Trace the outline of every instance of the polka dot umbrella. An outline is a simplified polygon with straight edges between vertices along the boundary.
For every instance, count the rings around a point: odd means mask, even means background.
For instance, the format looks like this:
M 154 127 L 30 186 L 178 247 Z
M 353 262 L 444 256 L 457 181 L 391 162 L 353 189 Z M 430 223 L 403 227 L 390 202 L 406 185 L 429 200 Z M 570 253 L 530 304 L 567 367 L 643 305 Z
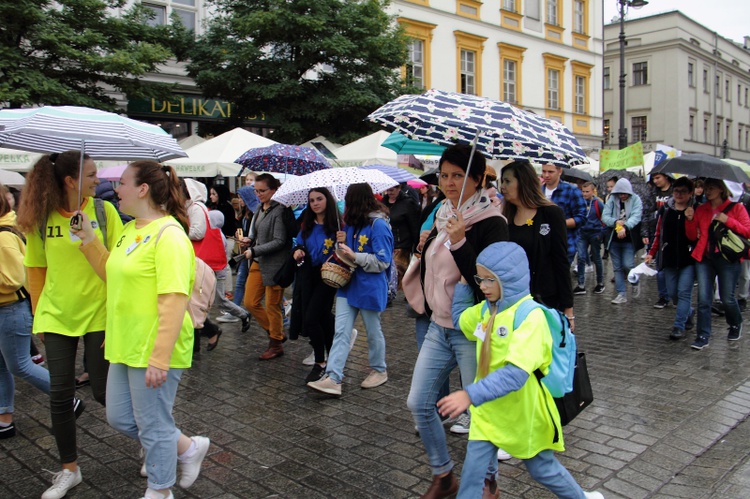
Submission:
M 375 193 L 382 192 L 391 187 L 398 185 L 396 181 L 379 170 L 369 170 L 356 167 L 346 167 L 321 170 L 298 177 L 290 177 L 277 191 L 272 199 L 287 206 L 307 204 L 309 190 L 318 187 L 326 187 L 337 200 L 344 200 L 349 185 L 360 183 L 368 183 Z

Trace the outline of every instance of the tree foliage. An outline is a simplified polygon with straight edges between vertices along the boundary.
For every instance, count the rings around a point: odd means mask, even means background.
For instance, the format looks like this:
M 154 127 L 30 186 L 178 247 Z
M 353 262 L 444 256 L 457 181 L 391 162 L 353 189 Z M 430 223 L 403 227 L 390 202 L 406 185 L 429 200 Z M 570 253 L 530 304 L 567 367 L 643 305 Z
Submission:
M 109 110 L 116 109 L 116 101 L 107 93 L 114 90 L 124 93 L 130 98 L 160 97 L 169 94 L 169 86 L 147 83 L 139 79 L 147 73 L 157 71 L 157 66 L 176 56 L 183 56 L 192 39 L 192 33 L 180 25 L 153 27 L 147 24 L 153 13 L 139 4 L 125 10 L 126 0 L 8 0 L 0 2 L 0 105 L 14 107 L 29 105 L 77 105 Z
M 361 136 L 373 128 L 362 120 L 371 112 L 403 91 L 399 69 L 407 57 L 406 38 L 402 30 L 385 11 L 387 0 L 212 0 L 217 11 L 204 35 L 197 43 L 187 70 L 207 97 L 222 98 L 232 103 L 232 117 L 226 126 L 237 126 L 246 118 L 262 114 L 275 129 L 274 140 L 291 143 L 299 142 L 319 133 L 342 142 Z

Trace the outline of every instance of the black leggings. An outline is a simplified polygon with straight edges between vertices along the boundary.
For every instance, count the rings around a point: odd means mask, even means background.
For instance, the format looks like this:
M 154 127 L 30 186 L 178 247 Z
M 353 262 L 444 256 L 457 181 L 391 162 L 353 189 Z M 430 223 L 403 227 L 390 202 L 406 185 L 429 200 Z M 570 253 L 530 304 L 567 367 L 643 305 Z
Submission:
M 50 377 L 50 407 L 52 428 L 62 463 L 69 463 L 77 461 L 76 422 L 73 407 L 75 391 L 75 362 L 79 338 L 53 333 L 45 333 L 44 338 Z M 103 331 L 86 333 L 83 337 L 84 345 L 84 356 L 89 370 L 90 384 L 94 399 L 105 406 L 107 378 L 109 363 L 104 357 L 104 350 L 102 346 L 105 337 Z
M 310 299 L 304 309 L 304 330 L 308 335 L 315 354 L 315 363 L 325 363 L 325 353 L 331 349 L 335 330 L 335 319 L 332 310 L 337 290 L 322 281 L 319 268 L 315 268 L 311 273 L 310 286 L 312 290 Z M 291 306 L 296 306 L 294 301 Z

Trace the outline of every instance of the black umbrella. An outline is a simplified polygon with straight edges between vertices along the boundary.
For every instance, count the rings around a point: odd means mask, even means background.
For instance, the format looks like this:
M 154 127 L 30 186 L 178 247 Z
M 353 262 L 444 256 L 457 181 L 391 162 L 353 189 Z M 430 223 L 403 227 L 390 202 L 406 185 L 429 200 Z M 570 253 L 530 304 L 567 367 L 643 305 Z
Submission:
M 439 167 L 437 167 L 427 171 L 418 178 L 426 182 L 431 185 L 438 185 L 438 177 Z
M 651 170 L 651 175 L 659 173 L 678 173 L 695 177 L 713 178 L 723 180 L 727 180 L 740 183 L 750 183 L 750 176 L 740 168 L 730 164 L 718 158 L 703 154 L 683 154 L 683 155 L 664 161 Z
M 563 168 L 562 179 L 565 181 L 576 183 L 579 180 L 593 182 L 593 177 L 586 171 L 575 168 Z

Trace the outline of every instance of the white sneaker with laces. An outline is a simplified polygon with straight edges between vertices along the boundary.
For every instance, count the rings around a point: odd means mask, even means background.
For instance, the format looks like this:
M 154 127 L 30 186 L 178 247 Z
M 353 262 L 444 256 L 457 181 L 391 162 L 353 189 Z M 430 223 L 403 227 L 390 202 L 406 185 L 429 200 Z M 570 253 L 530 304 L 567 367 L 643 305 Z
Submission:
M 144 495 L 141 499 L 175 499 L 171 491 L 169 491 L 169 495 L 165 496 L 157 491 L 148 487 Z
M 216 318 L 216 322 L 223 323 L 236 323 L 241 321 L 241 319 L 230 314 L 224 311 L 221 315 Z
M 44 470 L 54 474 L 52 481 L 53 485 L 42 494 L 41 499 L 61 499 L 66 495 L 68 491 L 82 482 L 82 476 L 79 466 L 74 473 L 65 469 L 60 472 L 54 473 L 48 470 Z
M 308 356 L 303 359 L 302 364 L 306 366 L 311 366 L 315 364 L 315 354 L 313 350 Z
M 387 382 L 388 378 L 387 371 L 379 372 L 373 369 L 361 384 L 361 388 L 366 389 L 374 388 L 382 385 Z
M 318 391 L 331 395 L 340 396 L 342 392 L 341 384 L 336 382 L 326 374 L 320 380 L 312 382 L 308 382 L 307 386 Z
M 450 427 L 450 432 L 456 434 L 468 434 L 469 432 L 471 419 L 469 413 L 463 413 L 458 416 L 455 423 Z
M 624 293 L 620 293 L 610 302 L 613 304 L 622 304 L 627 303 L 627 299 Z
M 204 459 L 210 446 L 210 440 L 202 436 L 195 436 L 190 438 L 195 444 L 196 450 L 192 456 L 183 459 L 179 459 L 179 463 L 181 472 L 181 477 L 179 483 L 180 487 L 185 489 L 191 486 L 197 478 L 200 472 L 202 462 Z
M 500 461 L 504 461 L 508 460 L 512 458 L 512 456 L 501 448 L 498 448 L 497 456 L 497 460 Z
M 604 499 L 604 498 L 603 494 L 597 491 L 587 492 L 584 491 L 585 498 L 588 499 Z

